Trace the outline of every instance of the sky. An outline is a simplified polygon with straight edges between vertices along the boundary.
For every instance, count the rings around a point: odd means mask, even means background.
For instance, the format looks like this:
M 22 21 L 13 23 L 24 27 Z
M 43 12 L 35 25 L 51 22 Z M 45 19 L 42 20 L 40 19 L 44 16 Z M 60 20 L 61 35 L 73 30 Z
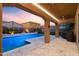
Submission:
M 7 22 L 11 21 L 18 22 L 16 23 L 22 24 L 23 23 L 32 21 L 33 22 L 41 24 L 39 25 L 44 25 L 44 20 L 40 17 L 33 14 L 20 9 L 15 7 L 3 7 L 3 21 L 9 21 Z M 50 22 L 50 25 L 54 25 L 55 24 Z

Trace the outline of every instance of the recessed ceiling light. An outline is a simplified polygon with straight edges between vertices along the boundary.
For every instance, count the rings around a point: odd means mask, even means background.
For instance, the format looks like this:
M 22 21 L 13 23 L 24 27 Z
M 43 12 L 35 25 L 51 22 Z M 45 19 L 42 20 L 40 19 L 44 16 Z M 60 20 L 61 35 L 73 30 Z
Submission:
M 33 5 L 40 9 L 47 14 L 52 18 L 59 22 L 59 21 L 55 16 L 50 13 L 45 9 L 43 7 L 36 3 L 32 3 Z

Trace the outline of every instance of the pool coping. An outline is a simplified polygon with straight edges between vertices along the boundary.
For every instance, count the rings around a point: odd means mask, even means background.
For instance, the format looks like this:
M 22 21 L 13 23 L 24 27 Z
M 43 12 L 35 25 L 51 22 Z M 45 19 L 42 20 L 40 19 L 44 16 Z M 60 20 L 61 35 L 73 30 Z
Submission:
M 5 34 L 1 35 L 4 36 L 2 38 L 10 37 L 22 35 L 34 34 L 37 32 L 33 32 L 35 33 L 24 33 L 12 34 Z

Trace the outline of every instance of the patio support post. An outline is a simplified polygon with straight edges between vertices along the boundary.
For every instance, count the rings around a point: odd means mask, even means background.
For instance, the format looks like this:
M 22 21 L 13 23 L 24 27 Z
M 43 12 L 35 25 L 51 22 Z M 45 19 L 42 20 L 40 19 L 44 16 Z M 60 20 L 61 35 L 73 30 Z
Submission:
M 59 24 L 55 24 L 55 36 L 58 37 L 59 37 Z
M 50 20 L 46 18 L 44 18 L 45 22 L 44 20 L 44 34 L 45 36 L 44 35 L 45 43 L 50 43 Z
M 0 3 L 0 56 L 2 56 L 2 3 Z

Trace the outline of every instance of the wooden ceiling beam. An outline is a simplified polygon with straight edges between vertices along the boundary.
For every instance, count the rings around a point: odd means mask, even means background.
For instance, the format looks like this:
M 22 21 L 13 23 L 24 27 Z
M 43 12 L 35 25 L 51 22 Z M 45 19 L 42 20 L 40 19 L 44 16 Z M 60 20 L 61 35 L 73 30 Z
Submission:
M 60 23 L 58 24 L 70 23 L 75 23 L 75 18 L 72 18 L 68 19 L 60 20 Z
M 41 10 L 35 6 L 31 3 L 4 3 L 3 6 L 12 7 L 16 7 L 28 12 L 29 12 L 43 18 L 47 17 L 45 18 L 48 18 L 50 21 L 52 19 L 53 24 L 54 23 L 57 22 L 54 18 L 53 20 L 51 17 Z

